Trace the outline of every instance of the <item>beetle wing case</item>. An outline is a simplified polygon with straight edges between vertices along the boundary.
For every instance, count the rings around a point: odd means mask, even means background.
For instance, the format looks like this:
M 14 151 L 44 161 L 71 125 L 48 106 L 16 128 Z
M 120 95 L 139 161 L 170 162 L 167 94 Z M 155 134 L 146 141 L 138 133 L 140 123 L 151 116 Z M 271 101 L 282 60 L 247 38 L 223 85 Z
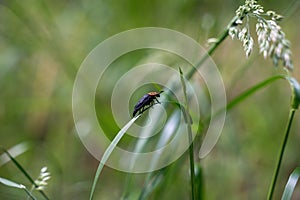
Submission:
M 150 105 L 154 100 L 155 99 L 156 99 L 158 103 L 159 103 L 157 99 L 156 98 L 156 97 L 160 97 L 160 93 L 164 92 L 162 91 L 158 92 L 150 92 L 143 96 L 137 103 L 134 108 L 133 117 L 135 116 L 137 112 L 143 113 L 141 112 L 145 111 L 143 110 L 145 106 Z

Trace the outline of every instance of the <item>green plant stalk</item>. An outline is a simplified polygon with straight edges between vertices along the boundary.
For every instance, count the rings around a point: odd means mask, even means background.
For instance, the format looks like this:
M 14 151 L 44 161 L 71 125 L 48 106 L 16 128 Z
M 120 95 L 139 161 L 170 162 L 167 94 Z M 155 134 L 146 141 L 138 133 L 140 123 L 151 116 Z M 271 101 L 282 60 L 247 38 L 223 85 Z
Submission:
M 36 199 L 31 193 L 24 185 L 17 183 L 14 182 L 4 178 L 0 177 L 0 183 L 5 185 L 9 187 L 13 187 L 18 189 L 22 189 L 23 190 L 27 193 L 28 197 L 27 199 L 29 199 L 29 197 L 34 200 L 36 200 Z
M 206 199 L 204 197 L 204 185 L 203 174 L 203 170 L 200 164 L 201 163 L 196 163 L 195 166 L 195 178 L 196 192 L 195 190 L 196 194 L 195 195 L 197 200 L 202 200 Z
M 188 100 L 186 90 L 186 86 L 185 82 L 181 68 L 179 68 L 180 74 L 181 82 L 183 89 L 184 96 L 185 102 L 185 107 L 186 107 L 183 111 L 187 125 L 188 131 L 189 147 L 190 168 L 191 180 L 192 198 L 192 200 L 195 200 L 195 178 L 194 159 L 194 153 L 193 140 L 191 126 L 191 120 L 189 112 Z
M 188 132 L 190 147 L 189 145 L 189 150 L 190 166 L 191 182 L 192 195 L 192 199 L 194 200 L 195 198 L 195 177 L 194 160 L 194 153 L 193 155 L 194 149 L 192 135 L 191 126 L 189 123 L 188 128 Z
M 235 17 L 233 17 L 229 24 L 227 26 L 225 30 L 224 30 L 219 38 L 217 38 L 216 42 L 211 46 L 205 55 L 201 57 L 201 58 L 195 67 L 194 67 L 188 72 L 186 76 L 185 76 L 187 80 L 191 79 L 191 78 L 193 75 L 197 70 L 212 54 L 221 43 L 225 40 L 228 35 L 229 28 L 232 26 L 233 26 L 234 22 L 238 19 L 236 15 Z
M 296 111 L 296 109 L 291 109 L 290 111 L 289 118 L 285 133 L 284 138 L 284 140 L 282 142 L 279 155 L 278 158 L 275 171 L 273 177 L 272 182 L 270 186 L 268 194 L 268 198 L 266 199 L 270 200 L 272 199 L 275 187 L 279 172 L 283 156 L 287 141 L 291 127 L 294 117 L 294 115 Z
M 34 186 L 36 188 L 38 188 L 38 186 L 33 179 L 32 177 L 31 179 L 31 177 L 21 165 L 21 164 L 18 163 L 7 150 L 2 147 L 0 148 L 4 151 L 3 152 L 7 154 L 8 156 L 17 167 L 26 177 Z M 38 190 L 45 199 L 49 200 L 48 196 L 43 192 L 45 191 L 39 190 Z
M 33 200 L 37 200 L 31 193 L 28 189 L 27 191 L 27 188 L 24 188 L 24 191 L 27 193 L 28 197 L 29 197 Z

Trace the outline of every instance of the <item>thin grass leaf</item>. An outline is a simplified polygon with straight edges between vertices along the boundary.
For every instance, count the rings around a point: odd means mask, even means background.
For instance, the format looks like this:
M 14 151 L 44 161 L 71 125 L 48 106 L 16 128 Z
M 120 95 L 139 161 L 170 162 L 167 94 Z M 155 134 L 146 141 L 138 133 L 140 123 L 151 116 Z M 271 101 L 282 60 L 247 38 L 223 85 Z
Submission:
M 259 83 L 256 85 L 252 86 L 252 87 L 233 99 L 230 103 L 227 104 L 226 109 L 229 110 L 233 108 L 235 106 L 240 103 L 245 99 L 250 96 L 257 91 L 267 86 L 275 81 L 279 79 L 283 79 L 288 81 L 291 87 L 292 93 L 292 101 L 291 106 L 293 109 L 297 109 L 300 103 L 300 86 L 296 79 L 293 78 L 285 75 L 276 75 Z M 217 113 L 217 114 L 221 112 L 222 112 L 222 110 L 218 112 Z
M 181 68 L 179 68 L 180 74 L 180 78 L 183 90 L 184 97 L 185 101 L 185 108 L 183 113 L 186 117 L 185 116 L 185 121 L 187 125 L 188 131 L 189 144 L 190 144 L 189 148 L 190 166 L 191 182 L 192 200 L 196 199 L 195 198 L 195 178 L 194 159 L 194 154 L 193 139 L 191 127 L 192 122 L 190 117 L 189 110 L 189 105 L 186 88 L 185 79 L 182 72 Z
M 234 16 L 228 24 L 226 28 L 225 28 L 221 34 L 212 45 L 212 46 L 208 49 L 207 54 L 205 54 L 201 57 L 199 61 L 196 65 L 196 66 L 191 69 L 185 76 L 187 80 L 190 80 L 194 74 L 202 65 L 213 53 L 222 42 L 226 39 L 229 34 L 229 30 L 235 23 L 238 18 L 237 16 Z
M 139 200 L 147 200 L 150 195 L 155 190 L 160 186 L 164 186 L 161 184 L 165 181 L 165 177 L 168 170 L 168 168 L 164 168 L 158 171 L 154 171 L 149 174 L 146 179 L 145 184 L 139 196 Z M 182 108 L 181 104 L 180 104 L 176 102 L 171 102 L 175 105 L 177 105 L 180 109 L 176 109 L 171 115 L 165 125 L 163 130 L 161 134 L 162 136 L 159 140 L 157 144 L 156 149 L 159 147 L 164 145 L 168 143 L 172 137 L 178 130 L 178 126 L 180 122 L 180 110 Z M 153 169 L 156 165 L 158 161 L 160 156 L 158 155 L 153 157 L 151 161 L 151 165 L 150 169 Z
M 247 90 L 235 98 L 227 105 L 226 109 L 229 110 L 248 97 L 257 91 L 267 86 L 276 80 L 280 79 L 284 79 L 287 77 L 283 75 L 277 75 L 275 76 L 274 76 L 261 82 Z M 217 113 L 219 113 L 218 111 Z
M 300 176 L 300 167 L 297 167 L 292 173 L 290 176 L 288 181 L 285 187 L 284 193 L 283 194 L 281 200 L 290 200 L 292 197 L 293 191 L 294 193 L 295 188 Z
M 146 200 L 154 190 L 156 188 L 161 184 L 163 180 L 165 175 L 164 170 L 161 170 L 159 173 L 154 176 L 147 182 L 148 184 L 143 189 L 138 199 L 139 200 Z
M 16 183 L 7 179 L 1 178 L 0 176 L 0 183 L 1 183 L 7 186 L 16 188 L 20 189 L 24 189 L 26 187 L 24 185 Z
M 0 183 L 1 183 L 7 186 L 12 187 L 19 189 L 21 189 L 25 191 L 31 199 L 36 200 L 36 199 L 31 193 L 24 185 L 17 183 L 14 182 L 7 179 L 3 178 L 0 177 Z
M 169 189 L 169 187 L 165 187 L 173 184 L 178 176 L 178 171 L 180 171 L 183 166 L 182 163 L 185 163 L 187 157 L 180 157 L 177 161 L 168 166 L 157 171 L 152 172 L 147 176 L 147 180 L 144 182 L 146 183 L 141 192 L 139 196 L 138 200 L 148 200 L 151 194 L 151 199 L 167 199 L 162 196 L 167 193 L 168 193 Z
M 195 196 L 197 200 L 201 200 L 205 199 L 204 196 L 204 186 L 203 173 L 203 169 L 199 163 L 198 163 L 196 164 L 195 165 Z
M 159 140 L 155 149 L 159 148 L 165 144 L 169 142 L 169 140 L 175 131 L 177 129 L 173 127 L 174 124 L 178 125 L 180 114 L 176 109 L 175 113 L 174 111 L 171 116 L 166 123 L 163 130 L 162 131 L 161 136 L 164 136 L 159 139 Z M 124 186 L 124 190 L 121 199 L 127 199 L 127 196 L 128 198 L 130 192 L 132 192 L 130 186 L 131 184 L 132 174 L 129 173 L 126 178 L 126 180 Z M 135 148 L 133 152 L 142 152 L 142 150 L 147 143 L 148 140 L 141 139 L 143 140 L 138 140 L 138 141 L 135 146 Z M 154 169 L 159 159 L 159 154 L 158 156 L 154 156 L 152 159 L 151 164 L 149 169 Z M 151 126 L 146 129 L 142 129 L 141 134 L 142 135 L 149 135 L 153 129 L 155 127 Z M 137 163 L 135 159 L 130 160 L 131 166 L 131 170 L 133 169 L 136 163 Z M 143 188 L 139 198 L 143 198 L 144 193 L 146 192 L 146 188 L 148 184 L 145 184 L 147 185 Z M 155 113 L 154 119 L 159 119 L 160 114 L 162 113 L 159 112 Z M 147 177 L 145 182 L 147 183 L 150 181 L 152 173 L 150 173 Z M 163 100 L 162 103 L 164 103 Z M 169 100 L 168 103 L 170 103 Z M 157 123 L 152 123 L 155 124 Z
M 98 166 L 94 179 L 90 195 L 90 200 L 94 199 L 93 198 L 94 192 L 99 178 L 102 170 L 109 157 L 116 146 L 120 140 L 124 135 L 126 132 L 132 125 L 141 115 L 138 115 L 132 119 L 118 132 L 116 136 L 110 144 L 104 153 L 102 158 Z
M 289 82 L 291 87 L 292 93 L 292 101 L 291 105 L 292 109 L 298 109 L 300 102 L 300 86 L 296 79 L 292 77 L 286 77 L 286 78 Z
M 5 148 L 1 147 L 2 151 L 8 156 L 17 167 L 34 186 L 36 188 L 40 187 L 35 183 L 35 181 L 33 179 L 22 166 L 21 164 L 17 162 L 14 158 Z M 44 198 L 48 200 L 49 200 L 48 196 L 43 192 L 45 191 L 40 190 L 39 191 Z
M 20 143 L 16 145 L 9 149 L 8 150 L 12 156 L 12 157 L 16 157 L 26 152 L 29 148 L 29 146 L 27 142 L 24 142 Z M 11 160 L 6 154 L 7 153 L 2 153 L 4 154 L 0 155 L 0 167 L 5 164 Z

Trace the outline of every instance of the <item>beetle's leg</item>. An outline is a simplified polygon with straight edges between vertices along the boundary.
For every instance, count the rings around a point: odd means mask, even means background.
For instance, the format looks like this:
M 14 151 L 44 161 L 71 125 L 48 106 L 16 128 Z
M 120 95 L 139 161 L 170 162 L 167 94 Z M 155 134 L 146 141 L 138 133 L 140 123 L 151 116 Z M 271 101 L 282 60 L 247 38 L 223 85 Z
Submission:
M 143 113 L 145 108 L 143 107 L 142 107 L 139 112 L 141 115 Z
M 155 100 L 158 101 L 156 102 L 160 104 L 159 100 L 155 97 Z
M 139 114 L 142 114 L 143 112 L 143 110 L 141 110 L 140 109 Z
M 143 107 L 138 111 L 139 113 L 140 114 L 141 114 L 152 107 L 156 104 L 157 104 L 155 101 L 155 99 L 156 99 L 157 102 L 160 103 L 156 98 L 152 101 L 149 103 L 150 104 Z
M 149 106 L 152 107 L 153 106 L 155 102 L 153 101 L 152 101 Z

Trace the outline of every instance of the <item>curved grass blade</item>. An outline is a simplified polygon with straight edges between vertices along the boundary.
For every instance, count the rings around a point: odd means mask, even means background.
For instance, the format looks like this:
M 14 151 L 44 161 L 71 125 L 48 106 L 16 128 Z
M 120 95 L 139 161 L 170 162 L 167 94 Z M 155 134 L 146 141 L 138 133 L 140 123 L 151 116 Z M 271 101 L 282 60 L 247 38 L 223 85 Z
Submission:
M 25 191 L 31 199 L 36 200 L 36 199 L 31 193 L 24 185 L 16 183 L 7 179 L 1 178 L 0 176 L 0 183 L 1 183 L 7 186 L 12 187 L 19 189 L 21 189 Z
M 229 110 L 235 106 L 237 104 L 241 102 L 246 98 L 254 93 L 260 89 L 261 89 L 265 87 L 270 84 L 276 80 L 280 79 L 284 79 L 287 77 L 283 75 L 277 75 L 263 81 L 252 87 L 241 94 L 229 103 L 228 104 L 226 109 Z
M 22 172 L 35 188 L 38 188 L 39 187 L 35 182 L 34 180 L 27 172 L 22 166 L 21 164 L 17 162 L 14 158 L 7 150 L 2 147 L 1 148 L 6 155 L 8 156 L 21 172 Z M 43 192 L 45 191 L 39 190 L 38 190 L 45 199 L 49 200 L 48 196 Z
M 291 105 L 292 109 L 298 109 L 300 102 L 300 86 L 296 79 L 295 79 L 292 77 L 286 77 L 286 80 L 288 80 L 290 84 L 292 92 L 292 101 Z
M 98 166 L 94 179 L 89 199 L 92 200 L 96 186 L 98 180 L 101 172 L 104 166 L 112 152 L 120 140 L 124 135 L 126 132 L 130 127 L 141 115 L 139 114 L 128 122 L 118 133 L 111 143 L 110 144 L 104 153 L 102 158 Z
M 291 105 L 293 109 L 297 109 L 300 103 L 300 86 L 298 82 L 294 78 L 284 75 L 278 75 L 271 77 L 253 86 L 247 90 L 236 97 L 227 104 L 226 108 L 221 109 L 214 114 L 217 115 L 225 110 L 229 111 L 230 110 L 240 103 L 244 101 L 243 100 L 250 96 L 254 93 L 261 89 L 262 89 L 275 81 L 279 79 L 283 79 L 288 81 L 291 87 L 292 91 L 292 105 Z M 210 120 L 211 116 L 207 116 L 205 120 Z
M 295 189 L 295 187 L 299 179 L 300 173 L 300 167 L 297 167 L 292 173 L 290 176 L 285 188 L 284 192 L 282 196 L 281 200 L 290 200 L 292 197 L 292 195 Z

